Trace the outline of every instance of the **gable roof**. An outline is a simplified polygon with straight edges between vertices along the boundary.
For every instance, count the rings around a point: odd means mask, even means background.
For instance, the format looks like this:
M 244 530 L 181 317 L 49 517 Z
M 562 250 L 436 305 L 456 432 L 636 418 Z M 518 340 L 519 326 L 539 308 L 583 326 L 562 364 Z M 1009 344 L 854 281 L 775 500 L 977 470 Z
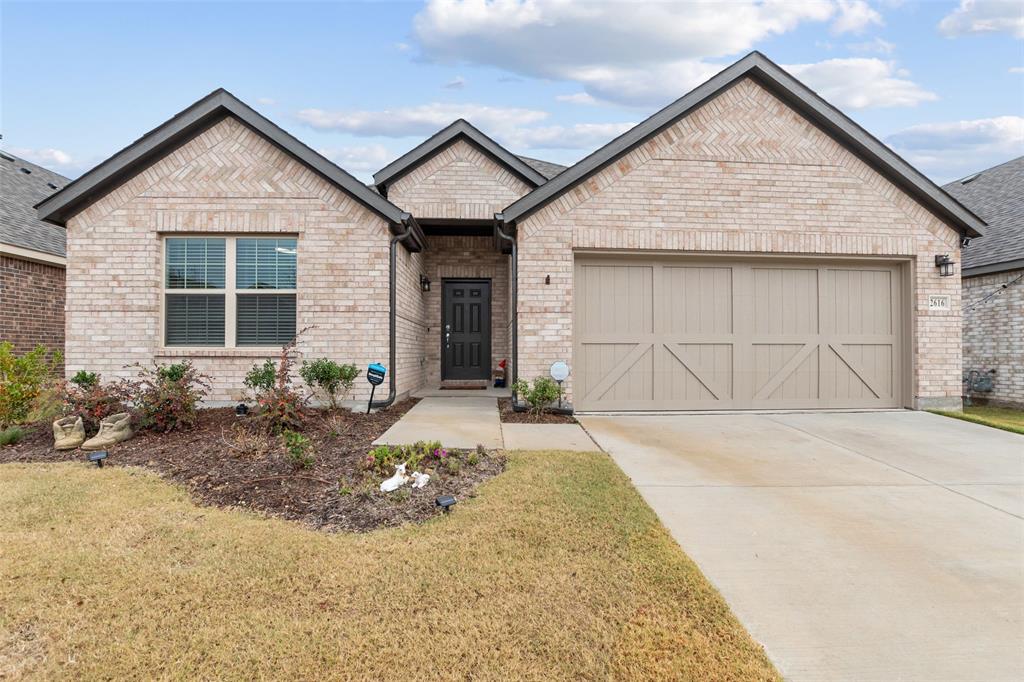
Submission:
M 388 221 L 394 232 L 396 227 L 411 219 L 410 215 L 254 110 L 223 88 L 211 93 L 109 158 L 54 195 L 36 205 L 40 219 L 64 226 L 67 219 L 125 179 L 135 174 L 198 132 L 227 115 L 232 115 Z
M 485 152 L 535 188 L 545 183 L 548 178 L 525 160 L 513 154 L 463 119 L 458 119 L 439 131 L 411 150 L 375 173 L 373 177 L 376 187 L 386 194 L 387 187 L 390 183 L 413 169 L 435 153 L 459 139 L 465 139 Z
M 566 166 L 551 162 L 520 155 L 516 156 L 549 180 L 563 171 L 568 167 Z
M 37 203 L 52 195 L 71 181 L 66 177 L 6 152 L 0 152 L 0 243 L 61 258 L 66 256 L 66 232 L 64 228 L 41 221 L 33 207 Z
M 962 250 L 962 272 L 964 276 L 977 275 L 1024 267 L 1024 156 L 1023 156 L 942 186 L 944 190 L 984 219 L 988 226 L 983 237 L 970 243 L 968 247 Z
M 508 206 L 499 217 L 509 224 L 525 217 L 660 132 L 691 111 L 714 97 L 745 76 L 753 78 L 855 153 L 936 214 L 954 226 L 965 236 L 978 237 L 985 222 L 946 193 L 886 146 L 834 107 L 762 54 L 755 51 L 742 58 L 690 92 L 578 162 L 545 184 Z

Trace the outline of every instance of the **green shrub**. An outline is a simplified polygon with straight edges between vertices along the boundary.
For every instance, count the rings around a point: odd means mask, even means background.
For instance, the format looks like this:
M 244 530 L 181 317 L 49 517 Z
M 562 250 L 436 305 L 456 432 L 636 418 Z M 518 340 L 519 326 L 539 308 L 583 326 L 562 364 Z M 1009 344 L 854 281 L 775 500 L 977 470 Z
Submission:
M 332 408 L 337 408 L 339 399 L 343 399 L 351 389 L 360 372 L 354 364 L 341 365 L 327 358 L 320 358 L 312 361 L 304 361 L 300 370 L 300 375 L 305 383 L 312 389 L 317 390 L 327 396 Z
M 258 394 L 270 390 L 274 387 L 276 376 L 276 367 L 273 360 L 267 359 L 262 365 L 258 364 L 254 365 L 245 376 L 244 381 L 245 386 Z
M 51 423 L 62 416 L 64 408 L 63 397 L 63 388 L 64 382 L 60 380 L 47 380 L 40 389 L 26 418 L 27 423 Z
M 401 463 L 399 459 L 402 453 L 401 448 L 384 445 L 380 445 L 370 450 L 363 462 L 363 468 L 375 473 L 389 476 L 394 473 L 394 468 L 396 464 Z
M 18 442 L 27 434 L 26 430 L 19 426 L 12 426 L 0 431 L 0 446 L 12 445 Z
M 556 382 L 549 377 L 542 376 L 534 379 L 532 386 L 524 380 L 520 379 L 513 384 L 513 391 L 530 405 L 531 411 L 538 415 L 544 412 L 552 402 L 558 401 L 560 394 L 560 388 Z
M 300 433 L 290 430 L 286 430 L 282 432 L 286 454 L 289 460 L 296 468 L 307 469 L 313 466 L 315 459 L 312 447 L 312 443 L 308 437 Z
M 70 380 L 71 383 L 81 388 L 86 389 L 90 388 L 98 384 L 100 379 L 99 374 L 80 369 Z
M 0 429 L 25 421 L 40 391 L 48 378 L 52 376 L 63 357 L 59 352 L 54 352 L 48 360 L 48 350 L 41 345 L 20 356 L 15 355 L 13 344 L 9 342 L 0 342 Z
M 196 423 L 198 405 L 209 390 L 210 385 L 207 377 L 201 374 L 189 361 L 181 363 L 145 368 L 139 365 L 139 379 L 128 384 L 141 418 L 141 426 L 160 432 L 167 432 L 182 428 L 192 428 Z

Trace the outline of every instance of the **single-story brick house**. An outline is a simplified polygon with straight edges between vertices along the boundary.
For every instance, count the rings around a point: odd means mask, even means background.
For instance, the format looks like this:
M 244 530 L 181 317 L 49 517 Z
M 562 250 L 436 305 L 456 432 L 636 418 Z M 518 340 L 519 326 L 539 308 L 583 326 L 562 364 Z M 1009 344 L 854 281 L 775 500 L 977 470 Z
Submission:
M 487 380 L 501 358 L 522 378 L 546 374 L 553 360 L 569 362 L 568 396 L 579 410 L 621 410 L 960 406 L 960 285 L 955 273 L 962 238 L 978 236 L 985 223 L 842 114 L 758 52 L 751 54 L 565 171 L 515 156 L 462 120 L 455 122 L 377 173 L 373 188 L 363 184 L 221 89 L 202 99 L 38 206 L 40 217 L 68 228 L 67 371 L 86 368 L 114 376 L 126 363 L 191 359 L 215 379 L 214 400 L 236 399 L 245 371 L 298 329 L 310 327 L 299 343 L 303 353 L 359 363 L 382 360 L 390 367 L 390 398 L 445 381 Z M 955 265 L 938 268 L 936 256 L 949 256 Z
M 61 175 L 4 151 L 0 151 L 0 341 L 10 341 L 19 354 L 42 344 L 52 351 L 64 351 L 65 257 L 65 228 L 40 220 L 33 206 L 68 184 L 70 180 Z
M 992 392 L 974 392 L 971 399 L 1009 406 L 1024 407 L 1024 157 L 1020 157 L 945 185 L 944 189 L 986 221 L 985 234 L 963 251 L 962 276 L 964 365 L 965 381 L 973 371 L 983 374 L 991 373 Z

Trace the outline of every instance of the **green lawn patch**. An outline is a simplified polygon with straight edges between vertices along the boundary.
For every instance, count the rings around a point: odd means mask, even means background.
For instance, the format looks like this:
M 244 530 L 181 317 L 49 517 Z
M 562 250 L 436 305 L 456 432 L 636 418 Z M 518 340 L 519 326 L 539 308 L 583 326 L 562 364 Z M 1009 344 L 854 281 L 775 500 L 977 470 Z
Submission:
M 940 411 L 933 411 L 937 414 L 1005 430 L 1024 435 L 1024 410 L 985 406 L 965 407 L 963 412 Z
M 237 510 L 196 506 L 187 491 L 138 468 L 98 468 L 76 463 L 0 465 L 0 506 L 6 515 L 0 531 L 0 678 L 351 679 L 496 680 L 779 680 L 763 651 L 735 619 L 721 597 L 682 552 L 613 461 L 602 453 L 512 452 L 506 472 L 480 485 L 476 498 L 460 500 L 453 513 L 423 523 L 359 534 L 314 532 L 296 523 Z

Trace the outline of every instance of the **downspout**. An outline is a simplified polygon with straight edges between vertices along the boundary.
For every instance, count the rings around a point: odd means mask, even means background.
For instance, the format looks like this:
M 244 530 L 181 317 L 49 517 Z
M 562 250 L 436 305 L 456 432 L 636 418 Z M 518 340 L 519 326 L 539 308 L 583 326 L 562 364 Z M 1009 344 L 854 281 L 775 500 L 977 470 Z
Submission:
M 371 402 L 370 407 L 374 409 L 382 409 L 390 406 L 396 399 L 396 326 L 397 322 L 396 318 L 397 258 L 398 243 L 404 241 L 412 234 L 414 222 L 410 213 L 404 213 L 400 219 L 405 229 L 402 233 L 393 235 L 390 241 L 389 255 L 390 259 L 389 280 L 389 389 L 388 396 L 385 400 Z
M 517 315 L 518 305 L 518 279 L 517 274 L 518 256 L 517 241 L 515 237 L 510 235 L 504 231 L 504 221 L 502 213 L 494 213 L 496 235 L 511 244 L 511 263 L 510 282 L 512 302 L 511 316 L 512 328 L 511 350 L 512 358 L 512 364 L 511 383 L 514 384 L 518 378 L 518 319 Z

